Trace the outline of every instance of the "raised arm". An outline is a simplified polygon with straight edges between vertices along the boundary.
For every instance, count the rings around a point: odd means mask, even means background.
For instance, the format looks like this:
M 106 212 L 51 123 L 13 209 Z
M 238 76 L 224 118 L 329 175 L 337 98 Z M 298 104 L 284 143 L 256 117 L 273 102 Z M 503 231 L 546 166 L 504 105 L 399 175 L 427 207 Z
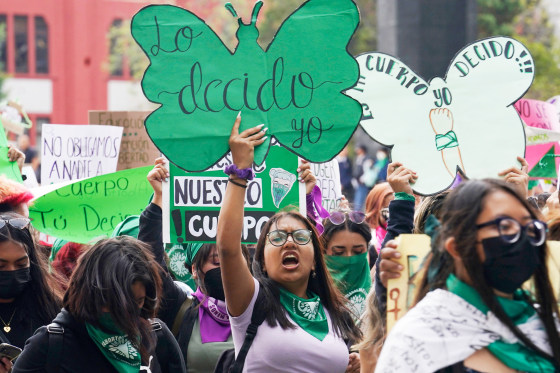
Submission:
M 254 285 L 253 278 L 241 251 L 241 240 L 244 216 L 244 205 L 247 180 L 231 175 L 227 187 L 219 217 L 216 242 L 219 254 L 223 282 L 226 301 L 229 312 L 232 316 L 239 316 L 246 310 L 252 298 L 254 291 Z M 239 133 L 239 127 L 242 119 L 239 114 L 233 126 L 229 141 L 233 163 L 240 170 L 252 167 L 254 157 L 254 148 L 264 142 L 266 129 L 261 125 L 251 128 Z

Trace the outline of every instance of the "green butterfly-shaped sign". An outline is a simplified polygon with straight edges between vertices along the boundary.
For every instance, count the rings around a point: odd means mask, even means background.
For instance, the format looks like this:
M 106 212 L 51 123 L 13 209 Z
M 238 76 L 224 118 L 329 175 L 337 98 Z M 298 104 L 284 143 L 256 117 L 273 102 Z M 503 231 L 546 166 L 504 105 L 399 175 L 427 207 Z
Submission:
M 216 34 L 197 16 L 184 9 L 168 5 L 154 5 L 145 7 L 135 15 L 132 21 L 132 35 L 152 62 L 145 72 L 142 82 L 143 92 L 149 100 L 162 105 L 145 120 L 147 132 L 157 147 L 173 163 L 186 171 L 200 171 L 209 168 L 227 153 L 229 135 L 237 114 L 242 111 L 242 130 L 263 123 L 268 127 L 268 140 L 255 150 L 255 163 L 261 164 L 266 157 L 272 136 L 291 151 L 312 162 L 324 162 L 333 158 L 346 144 L 359 123 L 362 113 L 361 104 L 342 93 L 355 85 L 359 77 L 359 66 L 347 49 L 348 44 L 359 23 L 359 13 L 352 0 L 309 0 L 284 21 L 274 39 L 265 51 L 256 43 L 259 33 L 255 24 L 263 2 L 258 1 L 253 10 L 251 24 L 245 24 L 238 18 L 239 27 L 236 35 L 239 42 L 235 52 L 231 53 Z M 227 7 L 236 18 L 236 13 L 230 3 Z

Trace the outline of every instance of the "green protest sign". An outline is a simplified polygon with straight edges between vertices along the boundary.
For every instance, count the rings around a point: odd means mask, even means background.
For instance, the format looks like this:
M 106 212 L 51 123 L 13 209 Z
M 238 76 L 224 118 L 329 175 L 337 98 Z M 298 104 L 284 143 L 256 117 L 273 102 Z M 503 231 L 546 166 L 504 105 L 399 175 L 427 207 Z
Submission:
M 152 166 L 126 170 L 82 180 L 62 187 L 42 196 L 34 201 L 30 209 L 30 217 L 33 221 L 33 225 L 37 230 L 55 237 L 78 243 L 86 243 L 101 236 L 109 236 L 118 224 L 131 215 L 139 215 L 147 205 L 153 192 L 146 178 L 147 173 L 151 170 Z
M 198 173 L 187 173 L 170 163 L 170 180 L 164 187 L 163 226 L 164 241 L 168 243 L 201 242 L 215 242 L 218 216 L 225 194 L 228 178 L 222 170 L 231 163 L 231 155 L 229 154 L 209 170 Z M 305 215 L 305 185 L 297 180 L 298 157 L 283 147 L 274 144 L 270 149 L 266 162 L 254 169 L 256 175 L 255 179 L 249 182 L 246 191 L 244 225 L 242 241 L 246 243 L 256 243 L 262 227 L 275 212 L 290 205 L 299 206 L 301 212 Z
M 9 179 L 16 181 L 20 183 L 24 183 L 23 182 L 20 171 L 17 162 L 10 162 L 8 157 L 8 153 L 9 149 L 5 132 L 3 128 L 1 118 L 0 120 L 0 175 L 2 175 Z
M 341 92 L 354 86 L 359 76 L 358 64 L 346 48 L 359 23 L 358 10 L 352 0 L 308 0 L 285 20 L 267 49 L 263 50 L 257 43 L 259 32 L 256 26 L 257 16 L 263 4 L 259 0 L 255 5 L 250 23 L 246 24 L 239 18 L 237 36 L 239 43 L 233 54 L 223 43 L 213 30 L 194 14 L 184 9 L 168 5 L 154 5 L 145 7 L 134 16 L 131 26 L 133 36 L 151 61 L 141 83 L 145 95 L 150 101 L 162 105 L 145 119 L 147 131 L 153 142 L 172 163 L 187 171 L 199 171 L 208 169 L 228 152 L 228 139 L 236 116 L 242 111 L 242 130 L 263 123 L 268 127 L 268 140 L 255 150 L 255 164 L 262 165 L 273 138 L 296 154 L 312 162 L 324 162 L 333 158 L 347 143 L 360 121 L 362 105 Z M 227 8 L 237 18 L 236 10 L 228 3 Z

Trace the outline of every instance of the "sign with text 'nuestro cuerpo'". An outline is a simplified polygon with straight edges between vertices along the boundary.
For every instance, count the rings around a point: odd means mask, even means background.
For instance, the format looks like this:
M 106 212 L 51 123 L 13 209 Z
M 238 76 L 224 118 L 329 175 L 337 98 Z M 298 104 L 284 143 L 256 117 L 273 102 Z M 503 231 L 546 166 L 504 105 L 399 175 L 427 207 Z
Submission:
M 215 242 L 218 217 L 229 178 L 223 171 L 232 162 L 230 153 L 207 171 L 196 173 L 187 173 L 170 163 L 170 181 L 164 184 L 163 229 L 165 243 L 201 242 Z M 254 167 L 255 178 L 249 182 L 246 190 L 244 223 L 242 243 L 256 243 L 262 228 L 271 216 L 283 208 L 298 207 L 300 212 L 305 215 L 305 185 L 297 180 L 298 157 L 280 145 L 273 145 L 264 164 Z

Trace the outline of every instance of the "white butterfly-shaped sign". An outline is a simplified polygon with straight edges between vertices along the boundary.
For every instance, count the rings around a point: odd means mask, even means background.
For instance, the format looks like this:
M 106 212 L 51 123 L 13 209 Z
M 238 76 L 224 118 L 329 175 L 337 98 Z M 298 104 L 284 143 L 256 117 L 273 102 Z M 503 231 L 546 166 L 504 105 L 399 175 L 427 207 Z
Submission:
M 438 77 L 426 82 L 402 62 L 392 56 L 378 52 L 364 54 L 357 57 L 360 67 L 360 79 L 356 86 L 346 93 L 360 102 L 363 108 L 362 126 L 372 138 L 382 144 L 392 147 L 391 158 L 418 173 L 418 179 L 413 186 L 416 193 L 428 195 L 437 193 L 451 186 L 459 169 L 469 178 L 497 177 L 499 172 L 512 166 L 520 166 L 515 157 L 525 155 L 525 138 L 523 123 L 513 105 L 529 89 L 534 77 L 534 62 L 528 50 L 518 41 L 505 37 L 493 37 L 478 41 L 463 48 L 452 61 L 444 79 Z

